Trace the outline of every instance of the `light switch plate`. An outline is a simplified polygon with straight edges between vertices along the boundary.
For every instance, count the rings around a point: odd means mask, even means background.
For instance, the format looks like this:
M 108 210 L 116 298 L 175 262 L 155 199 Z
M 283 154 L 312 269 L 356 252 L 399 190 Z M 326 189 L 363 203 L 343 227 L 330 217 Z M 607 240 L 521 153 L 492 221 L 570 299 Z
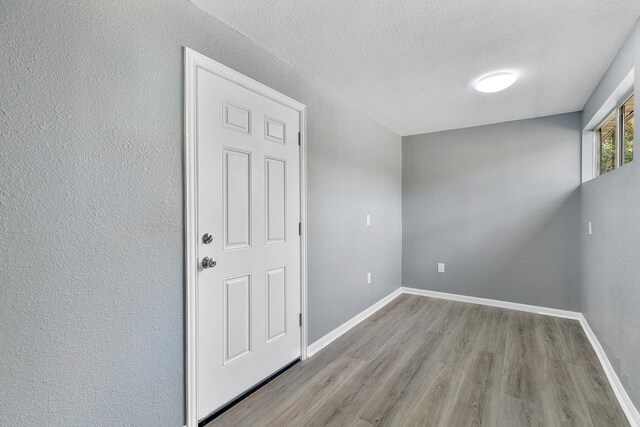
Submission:
M 368 213 L 366 216 L 366 225 L 369 226 L 371 225 L 371 217 Z
M 438 273 L 444 273 L 445 271 L 445 264 L 443 263 L 438 263 L 437 265 L 437 269 Z
M 367 275 L 367 283 L 370 284 L 372 283 L 372 276 L 371 272 L 368 272 Z
M 593 234 L 592 226 L 592 222 L 588 222 L 588 234 L 591 235 Z

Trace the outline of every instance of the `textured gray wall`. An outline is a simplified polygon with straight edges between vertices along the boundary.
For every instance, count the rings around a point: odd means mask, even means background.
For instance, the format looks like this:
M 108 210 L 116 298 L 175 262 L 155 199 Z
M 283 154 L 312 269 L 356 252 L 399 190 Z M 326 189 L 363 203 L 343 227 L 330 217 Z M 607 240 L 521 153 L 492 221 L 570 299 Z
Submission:
M 636 118 L 635 133 L 636 159 L 632 163 L 583 184 L 581 190 L 581 280 L 583 313 L 594 331 L 635 406 L 640 409 L 640 193 L 640 124 Z M 636 109 L 640 102 L 640 86 L 639 82 L 640 62 L 640 22 L 630 36 L 584 108 L 583 124 L 589 122 L 594 114 L 635 64 L 635 91 Z M 588 221 L 593 223 L 593 235 L 588 235 Z
M 407 137 L 403 139 L 403 285 L 418 288 L 570 310 L 580 310 L 579 257 L 580 114 L 569 114 Z M 440 275 L 435 267 L 438 262 L 446 263 L 446 273 Z
M 341 96 L 260 49 L 185 0 L 53 1 L 4 0 L 0 6 L 0 139 L 2 146 L 0 161 L 0 325 L 0 385 L 0 425 L 102 426 L 131 425 L 176 426 L 184 424 L 183 345 L 182 45 L 188 46 L 309 105 L 309 312 L 310 340 L 315 340 L 398 287 L 401 280 L 401 139 L 351 106 Z M 364 214 L 371 213 L 374 226 L 364 229 Z M 373 285 L 366 285 L 366 271 L 373 271 Z

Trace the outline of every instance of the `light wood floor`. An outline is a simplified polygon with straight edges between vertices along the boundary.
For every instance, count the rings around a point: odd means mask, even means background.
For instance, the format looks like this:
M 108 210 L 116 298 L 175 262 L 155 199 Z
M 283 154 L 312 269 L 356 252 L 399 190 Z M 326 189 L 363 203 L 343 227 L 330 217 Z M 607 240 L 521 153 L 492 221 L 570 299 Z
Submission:
M 375 425 L 398 426 L 509 426 L 629 426 L 594 352 L 577 321 L 417 296 L 402 295 L 310 359 L 298 364 L 239 403 L 206 426 L 368 426 Z

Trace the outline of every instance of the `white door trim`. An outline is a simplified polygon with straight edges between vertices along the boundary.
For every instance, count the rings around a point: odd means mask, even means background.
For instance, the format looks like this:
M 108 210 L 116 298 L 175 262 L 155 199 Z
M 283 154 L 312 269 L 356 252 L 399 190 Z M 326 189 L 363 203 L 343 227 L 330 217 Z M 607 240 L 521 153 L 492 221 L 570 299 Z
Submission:
M 184 267 L 185 285 L 185 333 L 186 337 L 185 358 L 186 384 L 186 407 L 187 427 L 198 427 L 197 398 L 197 368 L 197 320 L 198 316 L 197 272 L 197 194 L 198 190 L 196 152 L 196 115 L 195 82 L 196 70 L 200 68 L 299 112 L 301 140 L 300 155 L 300 177 L 301 253 L 300 273 L 302 326 L 301 331 L 301 359 L 307 359 L 307 290 L 306 229 L 306 106 L 185 46 L 184 52 L 184 215 L 185 263 Z

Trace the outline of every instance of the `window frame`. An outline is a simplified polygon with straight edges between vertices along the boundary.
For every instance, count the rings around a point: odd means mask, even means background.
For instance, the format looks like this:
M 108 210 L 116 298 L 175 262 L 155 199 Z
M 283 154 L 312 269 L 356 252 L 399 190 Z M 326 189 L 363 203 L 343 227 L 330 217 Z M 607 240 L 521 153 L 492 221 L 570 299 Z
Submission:
M 624 107 L 628 100 L 635 95 L 633 86 L 631 90 L 627 91 L 615 108 L 608 112 L 603 120 L 598 123 L 593 129 L 595 162 L 595 178 L 607 174 L 601 172 L 601 129 L 615 111 L 615 136 L 616 140 L 615 147 L 615 154 L 614 169 L 608 172 L 614 171 L 620 167 L 625 165 L 624 160 Z M 634 100 L 634 111 L 635 109 L 635 98 Z
M 618 125 L 620 129 L 620 133 L 619 134 L 620 138 L 619 149 L 620 158 L 619 162 L 619 166 L 623 166 L 626 164 L 624 154 L 625 144 L 625 106 L 628 101 L 634 96 L 633 110 L 634 122 L 635 120 L 635 105 L 636 101 L 634 95 L 634 90 L 632 89 L 630 93 L 625 96 L 625 100 L 621 106 L 618 109 L 619 120 Z M 635 144 L 633 144 L 633 152 L 634 156 L 629 163 L 633 161 L 635 157 Z

